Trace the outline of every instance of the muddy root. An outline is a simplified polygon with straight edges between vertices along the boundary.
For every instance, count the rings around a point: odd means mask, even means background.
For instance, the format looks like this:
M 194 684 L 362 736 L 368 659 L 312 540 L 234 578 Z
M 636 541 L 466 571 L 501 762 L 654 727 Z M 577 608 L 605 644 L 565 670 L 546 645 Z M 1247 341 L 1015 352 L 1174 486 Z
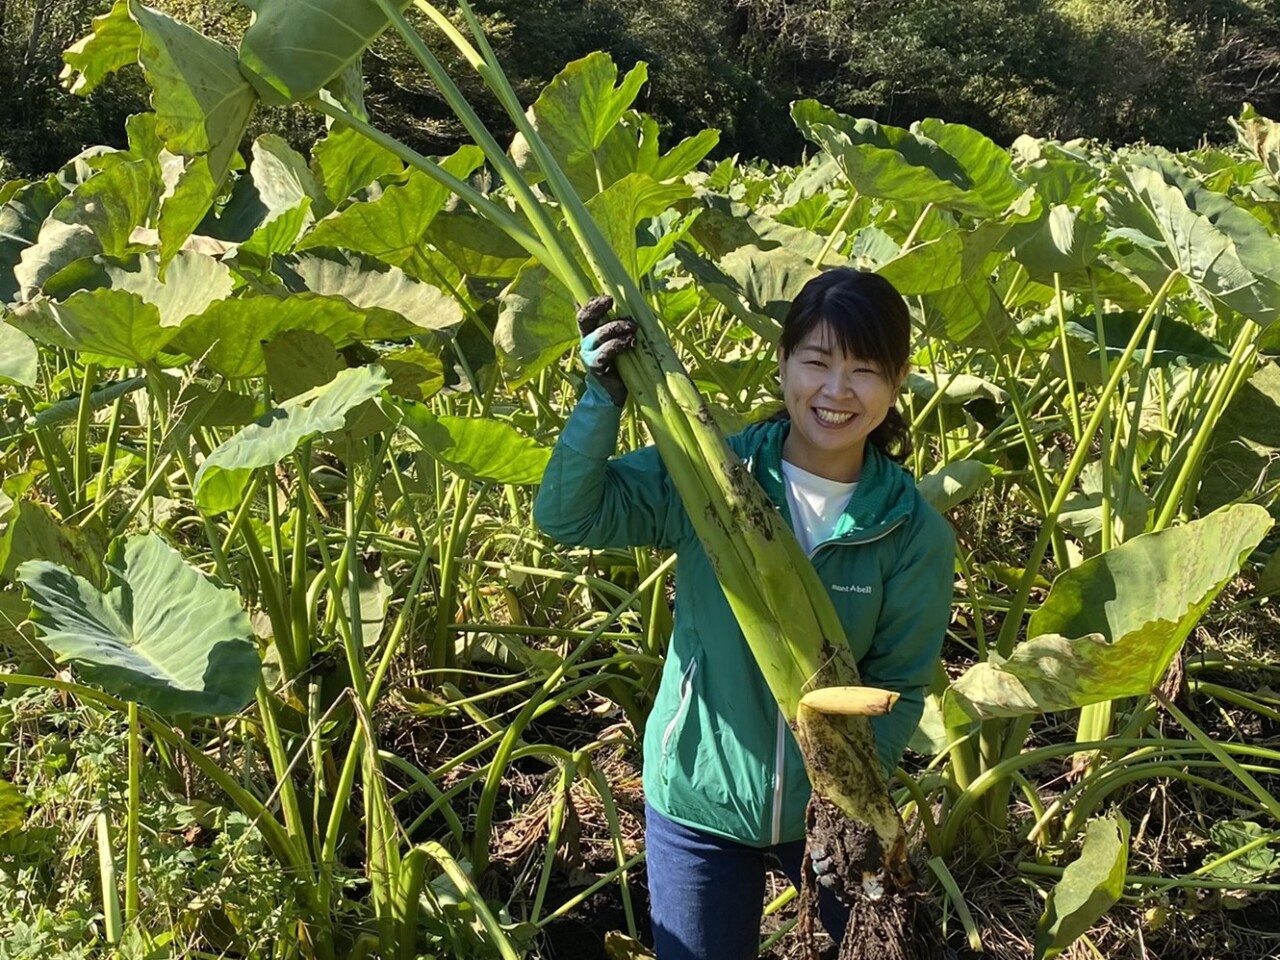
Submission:
M 876 835 L 868 827 L 846 817 L 837 807 L 814 795 L 807 812 L 807 851 L 804 858 L 798 931 L 806 960 L 816 960 L 820 955 L 815 932 L 819 926 L 817 878 L 809 851 L 822 850 L 831 863 L 824 865 L 824 874 L 834 875 L 836 895 L 851 908 L 850 919 L 838 949 L 837 960 L 944 960 L 947 954 L 940 928 L 940 915 L 934 897 L 917 882 L 903 849 L 886 854 Z

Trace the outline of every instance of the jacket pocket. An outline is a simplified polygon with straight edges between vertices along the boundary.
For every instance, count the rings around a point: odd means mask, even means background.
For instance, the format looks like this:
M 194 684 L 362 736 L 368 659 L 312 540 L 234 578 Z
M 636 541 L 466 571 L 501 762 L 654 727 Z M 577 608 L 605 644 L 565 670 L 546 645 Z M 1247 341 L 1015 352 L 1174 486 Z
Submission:
M 693 696 L 693 687 L 697 666 L 697 657 L 690 659 L 681 676 L 678 706 L 663 731 L 661 746 L 661 775 L 663 783 L 667 783 L 669 760 L 674 752 L 674 744 L 679 742 L 679 730 L 689 709 Z

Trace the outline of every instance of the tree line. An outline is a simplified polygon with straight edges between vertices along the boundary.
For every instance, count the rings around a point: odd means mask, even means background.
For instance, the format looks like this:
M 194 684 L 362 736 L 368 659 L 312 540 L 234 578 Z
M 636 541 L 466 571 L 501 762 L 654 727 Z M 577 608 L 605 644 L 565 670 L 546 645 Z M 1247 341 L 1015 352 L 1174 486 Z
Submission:
M 596 49 L 608 50 L 623 69 L 642 59 L 651 65 L 643 106 L 677 138 L 711 125 L 723 131 L 720 152 L 792 163 L 804 147 L 787 113 L 791 100 L 811 96 L 844 112 L 902 126 L 925 115 L 967 123 L 1005 144 L 1022 132 L 1065 139 L 1087 136 L 1116 144 L 1144 140 L 1179 149 L 1230 137 L 1224 119 L 1249 100 L 1265 115 L 1280 115 L 1280 8 L 1271 0 L 481 0 L 476 4 L 510 73 L 529 100 L 565 63 Z M 90 18 L 109 9 L 111 0 L 0 0 L 0 175 L 11 176 L 52 170 L 88 143 L 123 143 L 125 117 L 144 108 L 146 92 L 140 78 L 124 75 L 83 101 L 60 87 L 61 50 L 88 30 Z M 386 129 L 426 153 L 440 153 L 465 140 L 465 134 L 407 53 L 388 37 L 365 58 L 368 107 Z M 151 0 L 151 4 L 231 43 L 242 31 L 250 12 L 234 0 Z M 261 119 L 302 144 L 315 135 L 315 120 L 297 111 L 281 111 Z

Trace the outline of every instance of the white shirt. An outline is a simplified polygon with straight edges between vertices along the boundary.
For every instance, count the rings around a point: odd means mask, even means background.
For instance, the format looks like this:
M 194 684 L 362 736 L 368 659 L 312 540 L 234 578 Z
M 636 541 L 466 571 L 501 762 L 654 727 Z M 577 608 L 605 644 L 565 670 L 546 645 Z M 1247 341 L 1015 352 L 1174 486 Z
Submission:
M 831 536 L 858 483 L 831 480 L 811 473 L 783 460 L 781 466 L 795 534 L 803 549 L 808 553 Z

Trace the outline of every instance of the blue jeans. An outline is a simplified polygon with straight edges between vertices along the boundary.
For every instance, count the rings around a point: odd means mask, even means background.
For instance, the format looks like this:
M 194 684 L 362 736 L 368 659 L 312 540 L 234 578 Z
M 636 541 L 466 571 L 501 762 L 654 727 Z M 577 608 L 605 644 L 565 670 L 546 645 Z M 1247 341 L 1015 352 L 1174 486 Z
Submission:
M 646 860 L 654 946 L 658 960 L 750 960 L 758 955 L 767 858 L 774 857 L 793 884 L 800 888 L 804 840 L 798 840 L 767 848 L 752 847 L 693 829 L 668 819 L 646 804 Z M 839 943 L 850 914 L 829 892 L 820 887 L 819 909 L 823 926 Z

